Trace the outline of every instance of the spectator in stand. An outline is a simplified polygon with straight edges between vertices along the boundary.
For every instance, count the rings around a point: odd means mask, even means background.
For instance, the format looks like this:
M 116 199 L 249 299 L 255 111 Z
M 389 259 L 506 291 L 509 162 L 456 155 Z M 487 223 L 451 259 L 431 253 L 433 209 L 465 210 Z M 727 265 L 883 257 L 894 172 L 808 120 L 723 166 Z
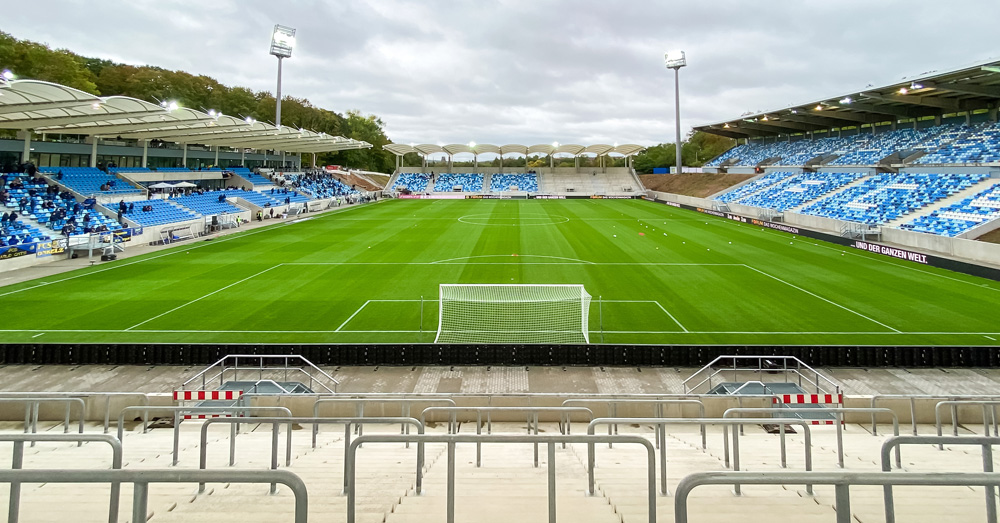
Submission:
M 130 202 L 127 208 L 127 212 L 131 215 L 134 211 L 134 202 Z
M 22 197 L 19 201 L 18 203 L 20 212 L 24 214 L 28 201 L 27 197 Z

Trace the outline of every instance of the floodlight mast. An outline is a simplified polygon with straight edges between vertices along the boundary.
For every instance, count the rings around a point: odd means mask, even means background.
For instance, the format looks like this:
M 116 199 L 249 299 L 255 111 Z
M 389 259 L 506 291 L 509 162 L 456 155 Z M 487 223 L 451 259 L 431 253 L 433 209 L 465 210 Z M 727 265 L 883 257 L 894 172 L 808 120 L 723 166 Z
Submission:
M 282 60 L 291 56 L 295 43 L 295 39 L 296 29 L 276 24 L 274 27 L 270 49 L 270 54 L 278 58 L 277 86 L 276 93 L 276 119 L 275 124 L 277 128 L 281 129 L 281 82 Z
M 679 102 L 679 68 L 686 66 L 686 62 L 685 51 L 669 51 L 664 54 L 665 64 L 668 69 L 673 69 L 675 73 L 675 114 L 676 136 L 676 166 L 677 174 L 681 174 L 682 170 L 682 157 L 681 132 Z

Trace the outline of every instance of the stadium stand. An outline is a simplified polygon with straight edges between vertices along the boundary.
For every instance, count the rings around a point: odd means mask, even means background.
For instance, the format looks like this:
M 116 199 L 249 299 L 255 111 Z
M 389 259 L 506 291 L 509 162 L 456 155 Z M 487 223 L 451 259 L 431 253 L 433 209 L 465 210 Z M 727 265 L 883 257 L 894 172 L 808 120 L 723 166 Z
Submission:
M 360 194 L 360 192 L 343 183 L 331 174 L 324 172 L 290 175 L 286 180 L 293 189 L 300 190 L 317 199 Z M 291 201 L 297 202 L 308 201 L 309 197 L 292 192 L 282 195 L 282 199 L 287 196 L 293 197 Z
M 967 132 L 962 133 L 938 149 L 918 159 L 915 163 L 922 164 L 972 164 L 1000 162 L 1000 123 L 982 124 L 972 128 L 966 128 Z
M 433 190 L 436 192 L 451 192 L 457 187 L 461 187 L 461 192 L 481 192 L 483 188 L 483 175 L 475 173 L 439 173 L 436 178 Z
M 200 194 L 194 194 L 171 199 L 173 203 L 183 206 L 200 215 L 211 215 L 227 213 L 235 213 L 245 210 L 228 203 L 226 200 L 227 191 L 207 191 Z
M 119 195 L 140 194 L 140 190 L 115 176 L 95 168 L 85 167 L 42 167 L 38 171 L 49 174 L 53 180 L 78 193 L 84 195 L 96 194 Z
M 961 174 L 886 173 L 874 175 L 855 186 L 803 208 L 801 213 L 874 225 L 880 225 L 901 217 L 973 185 L 988 177 L 984 174 L 965 175 Z
M 899 228 L 915 231 L 952 237 L 957 236 L 988 221 L 1000 218 L 1000 182 L 974 196 L 946 207 L 935 210 L 930 215 L 918 217 L 910 222 L 902 224 Z
M 143 167 L 112 167 L 107 169 L 107 173 L 116 175 L 119 173 L 141 173 L 152 172 L 149 168 Z
M 272 181 L 244 167 L 231 167 L 224 170 L 231 172 L 236 175 L 251 182 L 255 185 L 272 185 Z
M 191 169 L 184 167 L 159 167 L 154 169 L 157 172 L 191 172 Z
M 828 193 L 852 182 L 862 176 L 862 173 L 803 173 L 786 178 L 779 182 L 739 201 L 739 204 L 773 209 L 783 211 L 797 207 L 805 203 L 816 199 Z
M 743 185 L 716 197 L 717 200 L 729 203 L 736 203 L 740 200 L 748 196 L 771 186 L 791 176 L 792 172 L 777 171 L 779 172 L 771 172 L 758 179 Z
M 400 191 L 405 189 L 414 192 L 421 192 L 426 191 L 430 178 L 430 174 L 420 173 L 401 173 L 391 187 L 391 191 Z
M 510 191 L 512 187 L 516 187 L 518 191 L 527 192 L 538 192 L 538 176 L 534 173 L 499 173 L 492 175 L 490 185 L 490 192 L 499 192 Z
M 190 210 L 174 204 L 172 200 L 153 199 L 143 201 L 135 202 L 135 206 L 132 211 L 124 213 L 125 217 L 143 226 L 155 226 L 197 219 L 199 216 Z M 148 206 L 152 209 L 146 211 L 141 209 Z
M 705 164 L 706 167 L 718 167 L 728 162 L 733 166 L 756 166 L 767 160 L 775 159 L 771 164 L 786 166 L 801 166 L 815 158 L 826 155 L 838 155 L 835 159 L 824 161 L 824 165 L 840 166 L 849 165 L 873 165 L 895 153 L 926 152 L 914 163 L 925 165 L 968 164 L 1000 162 L 1000 123 L 985 123 L 972 126 L 948 124 L 920 129 L 907 128 L 873 134 L 863 133 L 841 138 L 833 137 L 765 143 L 752 143 L 738 145 Z

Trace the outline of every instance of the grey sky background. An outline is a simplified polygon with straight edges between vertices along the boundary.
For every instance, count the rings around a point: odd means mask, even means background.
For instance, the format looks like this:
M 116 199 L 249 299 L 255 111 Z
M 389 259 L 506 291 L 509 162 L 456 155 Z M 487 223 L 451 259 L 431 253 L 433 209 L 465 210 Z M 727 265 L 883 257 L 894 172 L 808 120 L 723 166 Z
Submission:
M 81 54 L 133 64 L 146 64 L 211 76 L 226 84 L 275 91 L 276 59 L 266 53 L 275 22 L 298 29 L 295 53 L 284 65 L 283 93 L 338 112 L 354 109 L 383 118 L 389 138 L 398 143 L 636 143 L 648 145 L 674 141 L 673 72 L 664 68 L 662 54 L 669 49 L 685 49 L 689 66 L 681 70 L 681 119 L 684 132 L 697 125 L 839 94 L 1000 55 L 995 26 L 1000 15 L 998 0 L 954 0 L 947 2 L 880 0 L 629 1 L 553 0 L 406 1 L 194 0 L 121 1 L 35 0 L 6 8 L 0 30 Z

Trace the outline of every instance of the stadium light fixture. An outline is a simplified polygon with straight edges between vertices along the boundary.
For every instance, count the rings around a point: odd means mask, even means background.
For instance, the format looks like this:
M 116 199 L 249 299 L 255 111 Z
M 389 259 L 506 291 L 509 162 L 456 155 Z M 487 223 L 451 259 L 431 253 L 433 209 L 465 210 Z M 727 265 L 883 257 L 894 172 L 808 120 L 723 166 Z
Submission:
M 793 109 L 789 112 L 792 114 L 796 114 L 799 112 L 795 109 Z
M 922 89 L 924 86 L 922 84 L 915 82 L 911 82 L 911 84 L 910 89 L 917 90 Z
M 17 77 L 16 76 L 12 71 L 8 69 L 4 69 L 0 74 L 4 80 L 9 81 L 13 80 Z
M 276 108 L 275 125 L 279 130 L 281 127 L 281 83 L 282 61 L 285 58 L 290 58 L 295 44 L 296 29 L 276 24 L 274 27 L 270 49 L 270 54 L 278 58 L 277 88 L 276 89 Z
M 817 104 L 817 106 L 815 108 L 816 111 L 822 111 L 823 109 L 823 108 L 822 104 Z
M 684 51 L 680 50 L 675 50 L 671 51 L 667 51 L 664 55 L 665 66 L 669 69 L 673 69 L 675 73 L 675 118 L 676 144 L 676 160 L 677 174 L 682 173 L 682 155 L 681 134 L 679 96 L 679 69 L 686 66 L 686 56 Z
M 849 97 L 845 97 L 840 100 L 839 103 L 846 105 L 847 105 L 851 104 L 853 100 L 848 96 Z
M 901 87 L 898 92 L 899 92 L 899 94 L 906 94 L 909 92 L 908 88 L 904 87 Z

